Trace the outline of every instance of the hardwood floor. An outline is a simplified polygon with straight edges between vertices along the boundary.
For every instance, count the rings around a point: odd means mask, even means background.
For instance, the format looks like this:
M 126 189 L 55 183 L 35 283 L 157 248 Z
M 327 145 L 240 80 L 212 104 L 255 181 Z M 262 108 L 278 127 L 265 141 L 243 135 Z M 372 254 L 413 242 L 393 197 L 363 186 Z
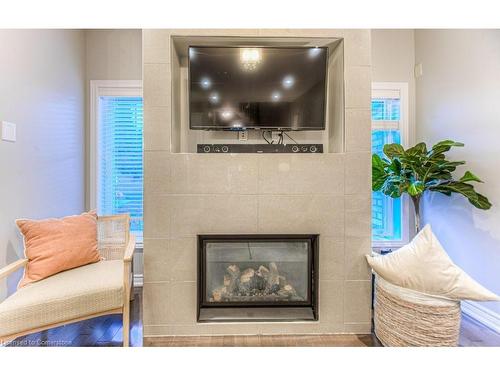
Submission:
M 328 347 L 342 347 L 346 346 L 363 347 L 382 346 L 374 334 L 368 335 L 260 335 L 248 336 L 222 336 L 200 337 L 182 336 L 148 339 L 144 343 L 149 346 L 174 346 L 178 347 L 195 346 L 205 346 L 228 347 L 236 346 L 249 347 L 260 346 L 269 347 L 273 346 Z M 8 346 L 116 346 L 122 346 L 122 325 L 121 315 L 112 315 L 92 319 L 21 337 L 11 342 Z M 500 335 L 463 314 L 462 319 L 459 346 L 500 346 Z M 135 288 L 131 311 L 131 346 L 143 346 L 142 329 L 142 288 Z

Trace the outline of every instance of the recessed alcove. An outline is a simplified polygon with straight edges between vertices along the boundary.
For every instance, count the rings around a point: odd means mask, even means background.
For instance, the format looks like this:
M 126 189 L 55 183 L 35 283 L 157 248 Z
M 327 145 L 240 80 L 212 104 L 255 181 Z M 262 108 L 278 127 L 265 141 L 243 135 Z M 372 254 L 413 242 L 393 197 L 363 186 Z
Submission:
M 215 131 L 193 130 L 189 128 L 188 85 L 188 49 L 189 45 L 204 46 L 226 46 L 313 47 L 328 47 L 327 84 L 327 105 L 325 131 L 294 131 L 289 134 L 299 143 L 323 143 L 324 152 L 337 153 L 344 151 L 344 46 L 342 38 L 264 37 L 201 36 L 181 36 L 171 35 L 171 42 L 171 125 L 171 153 L 197 153 L 197 144 L 210 143 L 240 143 L 237 131 Z M 247 143 L 265 143 L 260 130 L 249 130 Z

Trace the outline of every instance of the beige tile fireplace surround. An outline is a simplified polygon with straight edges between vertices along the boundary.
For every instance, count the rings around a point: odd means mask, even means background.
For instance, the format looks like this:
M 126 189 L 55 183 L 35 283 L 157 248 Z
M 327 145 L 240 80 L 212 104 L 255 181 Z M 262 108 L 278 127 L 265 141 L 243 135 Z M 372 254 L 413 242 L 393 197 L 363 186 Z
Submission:
M 370 105 L 371 73 L 370 30 L 143 30 L 145 148 L 144 270 L 144 341 L 155 336 L 184 335 L 362 333 L 369 333 L 371 328 L 371 276 L 363 255 L 370 252 L 371 218 Z M 184 111 L 185 97 L 176 89 L 186 84 L 173 48 L 174 36 L 277 38 L 329 38 L 342 40 L 343 74 L 336 77 L 343 91 L 341 108 L 329 99 L 328 110 L 340 114 L 341 124 L 335 125 L 330 120 L 324 133 L 335 138 L 336 146 L 331 143 L 324 154 L 197 154 L 179 144 L 180 132 L 189 137 Z M 303 233 L 320 234 L 319 258 L 319 322 L 245 323 L 196 323 L 196 234 L 234 234 L 238 233 L 273 234 Z

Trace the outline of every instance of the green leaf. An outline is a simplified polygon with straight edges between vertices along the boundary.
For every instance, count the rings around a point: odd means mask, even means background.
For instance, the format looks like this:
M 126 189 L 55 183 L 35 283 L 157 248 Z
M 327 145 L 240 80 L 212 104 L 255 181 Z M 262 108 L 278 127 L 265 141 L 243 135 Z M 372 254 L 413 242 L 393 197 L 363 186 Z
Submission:
M 405 152 L 403 147 L 399 144 L 394 143 L 392 144 L 388 144 L 384 145 L 383 150 L 384 154 L 388 156 L 391 159 L 396 156 L 399 156 L 404 155 Z
M 386 164 L 377 154 L 372 154 L 372 191 L 379 191 L 387 178 L 387 175 L 384 168 Z
M 446 170 L 450 172 L 452 172 L 456 170 L 456 167 L 461 165 L 465 164 L 465 161 L 457 161 L 453 162 L 447 161 L 445 159 L 445 161 L 438 163 L 437 166 L 442 170 Z
M 401 162 L 397 159 L 393 159 L 391 163 L 387 166 L 387 169 L 397 175 L 400 175 L 401 171 Z
M 395 183 L 388 178 L 384 183 L 381 189 L 381 190 L 384 194 L 389 196 L 393 198 L 398 198 L 401 196 L 402 192 L 400 188 L 399 183 Z
M 415 196 L 419 195 L 424 192 L 425 186 L 422 181 L 414 181 L 414 182 L 410 184 L 407 190 L 409 195 L 411 196 Z
M 441 171 L 443 172 L 438 172 L 430 173 L 428 176 L 426 180 L 426 185 L 429 181 L 442 180 L 450 180 L 453 178 L 450 172 L 446 171 Z
M 427 147 L 425 143 L 423 142 L 421 142 L 414 146 L 408 149 L 407 149 L 405 153 L 409 155 L 420 155 L 425 156 L 427 153 Z
M 477 192 L 477 196 L 478 198 L 476 202 L 471 202 L 474 206 L 480 209 L 486 210 L 491 208 L 492 206 L 493 205 L 489 202 L 488 198 L 478 193 Z
M 372 157 L 372 168 L 376 168 L 382 170 L 384 169 L 384 163 L 382 159 L 378 154 L 373 154 Z
M 441 147 L 463 147 L 464 145 L 463 143 L 457 142 L 450 140 L 446 140 L 436 143 L 432 148 L 432 150 L 437 149 Z
M 450 196 L 450 193 L 456 193 L 460 194 L 464 196 L 468 199 L 471 204 L 480 209 L 484 209 L 485 210 L 490 208 L 491 204 L 486 197 L 479 194 L 475 191 L 473 186 L 469 184 L 461 182 L 453 181 L 433 186 L 428 189 L 432 191 L 437 191 Z
M 466 171 L 464 175 L 461 177 L 459 181 L 462 182 L 467 182 L 471 181 L 480 182 L 482 183 L 483 181 L 481 180 L 475 175 L 471 172 L 470 171 Z
M 429 153 L 429 156 L 433 156 L 441 154 L 448 151 L 453 147 L 462 147 L 465 145 L 462 143 L 457 142 L 450 140 L 446 140 L 444 141 L 438 142 L 438 143 L 434 145 Z

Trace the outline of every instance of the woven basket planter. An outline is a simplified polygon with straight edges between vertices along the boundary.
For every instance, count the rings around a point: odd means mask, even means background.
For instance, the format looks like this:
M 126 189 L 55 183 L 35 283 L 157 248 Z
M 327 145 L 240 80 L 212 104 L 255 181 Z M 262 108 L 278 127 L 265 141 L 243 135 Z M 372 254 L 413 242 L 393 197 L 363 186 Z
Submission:
M 384 346 L 457 346 L 460 327 L 460 302 L 428 295 L 396 286 L 386 281 L 377 275 L 375 285 L 374 318 L 375 334 Z

